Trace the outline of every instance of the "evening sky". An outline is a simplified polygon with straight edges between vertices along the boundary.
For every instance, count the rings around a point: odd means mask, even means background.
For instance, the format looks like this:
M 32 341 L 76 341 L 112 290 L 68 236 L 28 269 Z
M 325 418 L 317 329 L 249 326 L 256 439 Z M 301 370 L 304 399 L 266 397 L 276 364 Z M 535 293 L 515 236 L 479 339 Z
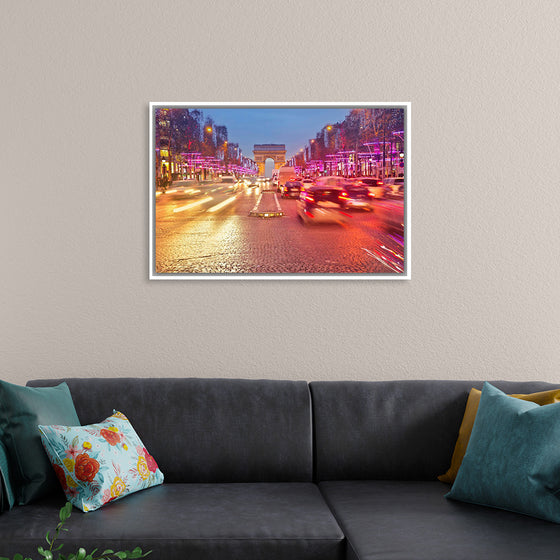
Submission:
M 228 141 L 239 144 L 244 156 L 253 159 L 253 144 L 286 144 L 286 156 L 287 160 L 294 155 L 310 141 L 324 126 L 343 121 L 346 115 L 350 112 L 351 108 L 286 108 L 261 107 L 257 108 L 230 108 L 196 107 L 203 111 L 204 118 L 211 117 L 216 125 L 226 125 L 228 132 Z

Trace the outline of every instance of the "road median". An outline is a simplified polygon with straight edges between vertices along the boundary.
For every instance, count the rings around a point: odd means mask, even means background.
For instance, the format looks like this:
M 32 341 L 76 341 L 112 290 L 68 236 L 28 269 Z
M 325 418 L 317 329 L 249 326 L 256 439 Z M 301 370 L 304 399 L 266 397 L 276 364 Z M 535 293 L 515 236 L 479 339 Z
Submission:
M 249 212 L 249 216 L 265 218 L 276 217 L 282 217 L 284 214 L 279 203 L 276 193 L 271 191 L 263 191 L 260 195 L 253 209 Z

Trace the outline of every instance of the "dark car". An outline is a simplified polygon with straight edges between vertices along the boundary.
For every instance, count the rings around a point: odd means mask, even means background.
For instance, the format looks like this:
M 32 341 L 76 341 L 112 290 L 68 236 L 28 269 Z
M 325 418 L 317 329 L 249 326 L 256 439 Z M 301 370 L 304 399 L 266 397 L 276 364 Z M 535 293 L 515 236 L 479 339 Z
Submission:
M 349 209 L 361 209 L 371 211 L 372 209 L 371 200 L 373 196 L 367 187 L 355 184 L 347 184 L 341 198 L 344 204 L 344 208 Z
M 336 186 L 325 186 L 315 185 L 301 191 L 300 197 L 297 202 L 297 209 L 298 215 L 305 225 L 316 223 L 343 223 L 348 221 L 349 215 L 344 212 L 345 204 L 344 195 L 347 194 L 344 188 Z
M 282 188 L 282 196 L 285 198 L 291 197 L 294 198 L 298 198 L 302 189 L 303 185 L 302 181 L 296 180 L 288 181 Z

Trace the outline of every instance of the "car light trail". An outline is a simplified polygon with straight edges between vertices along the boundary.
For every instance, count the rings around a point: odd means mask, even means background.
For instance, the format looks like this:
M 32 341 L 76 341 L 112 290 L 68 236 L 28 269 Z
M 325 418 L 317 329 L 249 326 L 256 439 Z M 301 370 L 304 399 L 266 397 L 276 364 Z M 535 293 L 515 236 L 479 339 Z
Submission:
M 404 262 L 404 256 L 400 254 L 393 251 L 384 245 L 381 245 L 381 248 L 391 253 L 397 258 Z
M 387 267 L 391 270 L 395 272 L 400 273 L 404 272 L 403 266 L 400 262 L 396 262 L 395 259 L 384 255 L 376 251 L 371 251 L 366 248 L 362 248 L 365 252 L 374 258 L 382 264 Z M 384 246 L 381 246 L 385 249 L 388 249 Z M 394 251 L 389 251 L 392 253 Z
M 176 213 L 181 212 L 194 207 L 198 206 L 207 202 L 214 199 L 213 198 L 209 196 L 202 199 L 192 203 L 173 209 L 173 212 Z
M 236 200 L 237 196 L 235 195 L 208 209 L 207 211 L 210 212 L 214 212 L 219 210 Z
M 156 192 L 155 195 L 156 197 L 161 195 L 163 193 L 160 191 Z
M 167 193 L 176 193 L 177 191 L 177 189 L 170 189 L 172 190 L 167 190 Z

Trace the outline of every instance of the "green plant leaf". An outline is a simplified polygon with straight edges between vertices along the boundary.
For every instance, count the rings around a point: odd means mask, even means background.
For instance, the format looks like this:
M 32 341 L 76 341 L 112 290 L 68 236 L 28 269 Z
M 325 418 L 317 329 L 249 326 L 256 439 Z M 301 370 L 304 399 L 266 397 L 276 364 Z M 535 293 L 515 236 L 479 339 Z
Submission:
M 77 552 L 66 556 L 58 553 L 57 560 L 112 560 L 108 557 L 112 555 L 120 560 L 143 558 L 151 554 L 151 550 L 143 554 L 141 547 L 136 547 L 131 551 L 118 551 L 116 552 L 111 549 L 104 550 L 100 557 L 93 557 L 98 550 L 96 547 L 89 555 L 84 548 L 79 548 Z M 45 560 L 54 560 L 53 552 L 59 552 L 64 546 L 62 543 L 53 549 L 53 544 L 57 539 L 61 531 L 69 531 L 63 526 L 70 516 L 72 511 L 72 506 L 71 502 L 67 502 L 59 511 L 59 517 L 60 521 L 56 527 L 54 537 L 48 530 L 45 537 L 45 541 L 50 545 L 50 550 L 45 550 L 41 545 L 37 549 L 39 555 Z M 12 560 L 33 560 L 27 557 L 24 559 L 23 555 L 18 553 L 14 555 Z M 0 556 L 0 560 L 10 560 L 10 558 Z
M 60 520 L 60 521 L 64 523 L 70 517 L 72 509 L 72 505 L 70 502 L 66 502 L 66 503 L 61 509 L 59 514 Z
M 41 547 L 38 547 L 38 551 L 41 556 L 47 560 L 53 560 L 53 555 L 51 551 L 49 550 L 45 550 Z M 14 560 L 16 560 L 15 557 Z

